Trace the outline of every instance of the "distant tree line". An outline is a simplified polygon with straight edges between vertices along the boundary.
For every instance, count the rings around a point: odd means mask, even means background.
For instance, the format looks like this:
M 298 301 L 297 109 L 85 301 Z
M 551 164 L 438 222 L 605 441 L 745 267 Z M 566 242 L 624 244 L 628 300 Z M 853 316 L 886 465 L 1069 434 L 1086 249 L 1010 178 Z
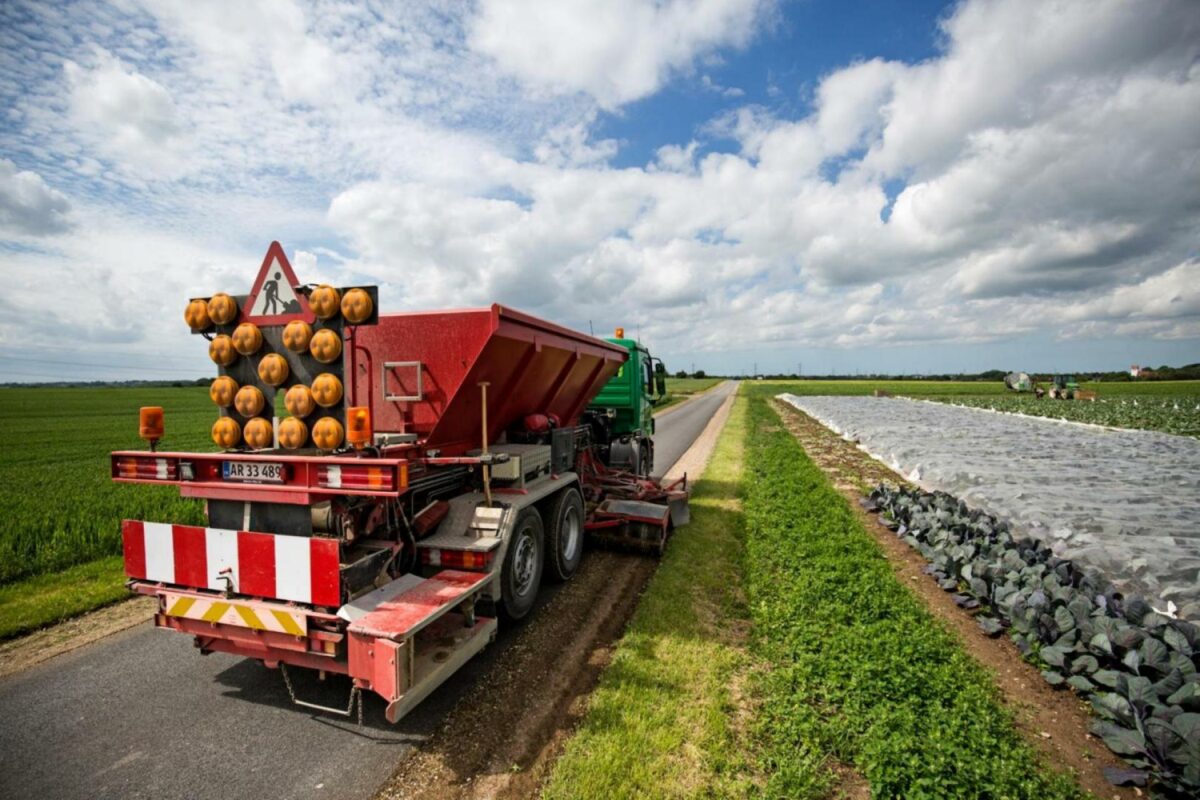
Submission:
M 1004 370 L 995 369 L 976 373 L 906 374 L 867 373 L 863 374 L 831 374 L 761 373 L 755 376 L 747 374 L 708 375 L 703 369 L 690 373 L 681 369 L 673 374 L 678 379 L 693 378 L 718 377 L 744 380 L 758 378 L 769 380 L 902 380 L 937 381 L 1000 382 L 1009 372 L 1018 370 Z M 1191 380 L 1200 380 L 1200 362 L 1179 367 L 1165 365 L 1155 368 L 1147 375 L 1134 379 L 1128 370 L 1109 372 L 1072 372 L 1078 381 L 1116 382 Z M 1052 373 L 1029 373 L 1034 379 L 1045 382 L 1051 379 Z

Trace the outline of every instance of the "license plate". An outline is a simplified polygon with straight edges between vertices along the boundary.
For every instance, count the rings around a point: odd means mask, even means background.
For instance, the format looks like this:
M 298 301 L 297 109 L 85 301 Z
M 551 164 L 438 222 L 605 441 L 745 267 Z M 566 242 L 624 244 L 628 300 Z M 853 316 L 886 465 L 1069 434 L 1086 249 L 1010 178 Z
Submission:
M 244 482 L 269 483 L 282 483 L 284 479 L 284 473 L 283 464 L 274 462 L 244 462 L 224 461 L 222 471 L 224 480 Z

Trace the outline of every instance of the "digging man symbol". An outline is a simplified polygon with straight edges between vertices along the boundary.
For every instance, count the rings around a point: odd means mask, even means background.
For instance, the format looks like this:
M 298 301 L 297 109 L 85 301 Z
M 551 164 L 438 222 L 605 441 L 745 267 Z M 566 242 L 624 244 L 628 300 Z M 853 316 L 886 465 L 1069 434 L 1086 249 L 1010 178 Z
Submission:
M 275 272 L 273 279 L 269 280 L 264 284 L 265 298 L 264 302 L 263 313 L 275 314 L 279 314 L 279 280 L 281 277 L 281 273 Z

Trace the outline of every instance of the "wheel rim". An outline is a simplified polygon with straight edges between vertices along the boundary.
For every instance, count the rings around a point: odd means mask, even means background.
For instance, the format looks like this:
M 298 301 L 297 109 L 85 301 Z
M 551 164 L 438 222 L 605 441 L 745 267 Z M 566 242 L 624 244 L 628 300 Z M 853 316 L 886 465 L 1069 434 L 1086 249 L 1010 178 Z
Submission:
M 516 550 L 513 561 L 512 582 L 512 587 L 516 596 L 525 596 L 531 589 L 535 575 L 536 543 L 529 531 L 525 529 L 515 544 Z
M 569 562 L 573 560 L 578 550 L 580 537 L 580 523 L 578 509 L 572 504 L 567 509 L 562 521 L 563 560 Z

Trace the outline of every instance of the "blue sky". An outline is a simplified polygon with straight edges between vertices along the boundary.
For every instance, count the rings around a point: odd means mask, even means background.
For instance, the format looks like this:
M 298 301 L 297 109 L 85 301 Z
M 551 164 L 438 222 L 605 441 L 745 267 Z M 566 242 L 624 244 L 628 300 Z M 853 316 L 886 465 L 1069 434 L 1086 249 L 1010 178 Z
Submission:
M 789 0 L 469 0 L 368 7 L 334 0 L 188 3 L 181 0 L 80 0 L 61 4 L 4 3 L 0 10 L 0 263 L 8 288 L 0 303 L 0 380 L 197 376 L 211 373 L 204 351 L 181 323 L 184 298 L 219 290 L 246 292 L 270 240 L 281 240 L 302 279 L 378 283 L 386 310 L 503 303 L 579 328 L 636 330 L 675 369 L 791 371 L 936 372 L 1000 369 L 1105 369 L 1200 360 L 1200 7 L 1188 0 L 1136 4 L 1121 0 L 963 0 L 957 3 Z

